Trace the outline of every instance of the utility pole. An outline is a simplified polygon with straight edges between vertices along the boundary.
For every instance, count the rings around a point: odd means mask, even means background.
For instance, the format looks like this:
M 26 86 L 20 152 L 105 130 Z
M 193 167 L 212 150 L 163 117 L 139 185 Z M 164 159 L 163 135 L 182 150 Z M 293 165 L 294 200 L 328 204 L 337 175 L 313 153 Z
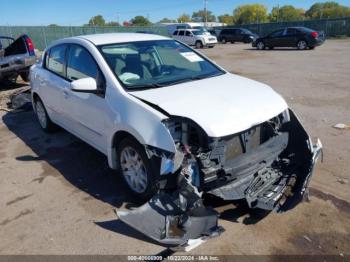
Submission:
M 207 4 L 208 0 L 204 0 L 204 5 L 205 19 L 205 28 L 207 28 Z

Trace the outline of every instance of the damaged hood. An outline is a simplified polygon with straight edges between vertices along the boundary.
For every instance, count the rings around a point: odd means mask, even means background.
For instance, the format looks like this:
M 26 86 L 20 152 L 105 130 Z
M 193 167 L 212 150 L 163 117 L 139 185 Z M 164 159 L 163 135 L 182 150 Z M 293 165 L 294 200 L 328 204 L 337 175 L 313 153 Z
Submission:
M 236 75 L 228 73 L 220 76 L 199 80 L 161 88 L 131 92 L 135 97 L 158 106 L 169 114 L 188 118 L 199 124 L 210 137 L 220 137 L 240 132 L 270 119 L 276 116 L 287 109 L 287 105 L 283 98 L 268 86 L 264 84 Z

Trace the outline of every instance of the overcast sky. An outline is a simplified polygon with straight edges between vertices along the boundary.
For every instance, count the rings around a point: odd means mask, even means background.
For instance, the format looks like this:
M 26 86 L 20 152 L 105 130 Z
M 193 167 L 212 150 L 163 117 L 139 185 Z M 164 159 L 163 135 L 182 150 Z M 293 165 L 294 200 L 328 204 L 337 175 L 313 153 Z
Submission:
M 204 0 L 174 0 L 172 1 L 160 0 L 67 0 L 0 0 L 0 25 L 46 25 L 50 24 L 69 25 L 81 25 L 88 22 L 91 17 L 100 13 L 108 21 L 117 21 L 121 22 L 130 20 L 134 16 L 139 15 L 148 16 L 152 22 L 156 22 L 165 17 L 176 19 L 180 14 L 185 13 L 192 14 L 192 12 L 203 8 Z M 208 0 L 208 9 L 214 12 L 215 15 L 220 15 L 226 13 L 232 13 L 233 9 L 239 5 L 250 3 L 260 3 L 266 6 L 270 10 L 273 6 L 280 5 L 291 4 L 299 8 L 308 8 L 314 3 L 319 1 L 301 0 L 290 1 L 288 0 L 267 0 L 263 1 L 231 0 Z M 341 4 L 350 6 L 350 0 L 341 0 L 337 1 Z

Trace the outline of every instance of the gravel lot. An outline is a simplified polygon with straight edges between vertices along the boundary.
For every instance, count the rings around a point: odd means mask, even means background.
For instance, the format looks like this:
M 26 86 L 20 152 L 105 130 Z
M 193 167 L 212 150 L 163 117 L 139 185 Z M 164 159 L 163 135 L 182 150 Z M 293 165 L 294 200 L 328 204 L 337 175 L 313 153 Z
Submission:
M 215 238 L 186 254 L 224 255 L 235 254 L 321 254 L 350 255 L 350 130 L 338 130 L 331 127 L 338 123 L 350 124 L 350 39 L 329 40 L 322 46 L 312 51 L 283 50 L 261 51 L 252 50 L 250 45 L 238 44 L 219 45 L 212 49 L 203 49 L 204 53 L 231 72 L 269 84 L 284 97 L 299 116 L 313 137 L 320 137 L 324 145 L 324 163 L 319 163 L 312 180 L 310 202 L 303 203 L 293 210 L 283 214 L 272 213 L 267 216 L 251 215 L 242 203 L 212 203 L 221 214 L 220 223 L 226 230 L 219 238 Z M 113 210 L 134 207 L 138 203 L 128 195 L 120 178 L 112 171 L 108 169 L 106 159 L 99 152 L 62 130 L 51 135 L 42 132 L 32 112 L 0 112 L 0 254 L 127 254 L 154 255 L 165 250 L 165 246 L 160 246 L 117 220 Z M 21 84 L 0 86 L 0 106 L 5 107 L 5 96 L 26 84 Z

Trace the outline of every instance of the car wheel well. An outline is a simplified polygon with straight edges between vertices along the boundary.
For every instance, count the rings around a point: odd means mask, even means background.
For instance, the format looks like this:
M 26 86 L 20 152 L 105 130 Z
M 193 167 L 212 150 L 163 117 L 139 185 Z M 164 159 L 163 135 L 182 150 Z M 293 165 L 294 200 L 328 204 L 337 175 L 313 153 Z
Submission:
M 121 141 L 125 139 L 126 138 L 130 138 L 134 140 L 138 143 L 140 144 L 140 142 L 132 135 L 128 132 L 124 131 L 119 131 L 114 134 L 112 142 L 112 145 L 115 150 L 117 149 Z
M 38 100 L 42 100 L 41 99 L 37 93 L 33 93 L 33 101 L 35 104 Z

